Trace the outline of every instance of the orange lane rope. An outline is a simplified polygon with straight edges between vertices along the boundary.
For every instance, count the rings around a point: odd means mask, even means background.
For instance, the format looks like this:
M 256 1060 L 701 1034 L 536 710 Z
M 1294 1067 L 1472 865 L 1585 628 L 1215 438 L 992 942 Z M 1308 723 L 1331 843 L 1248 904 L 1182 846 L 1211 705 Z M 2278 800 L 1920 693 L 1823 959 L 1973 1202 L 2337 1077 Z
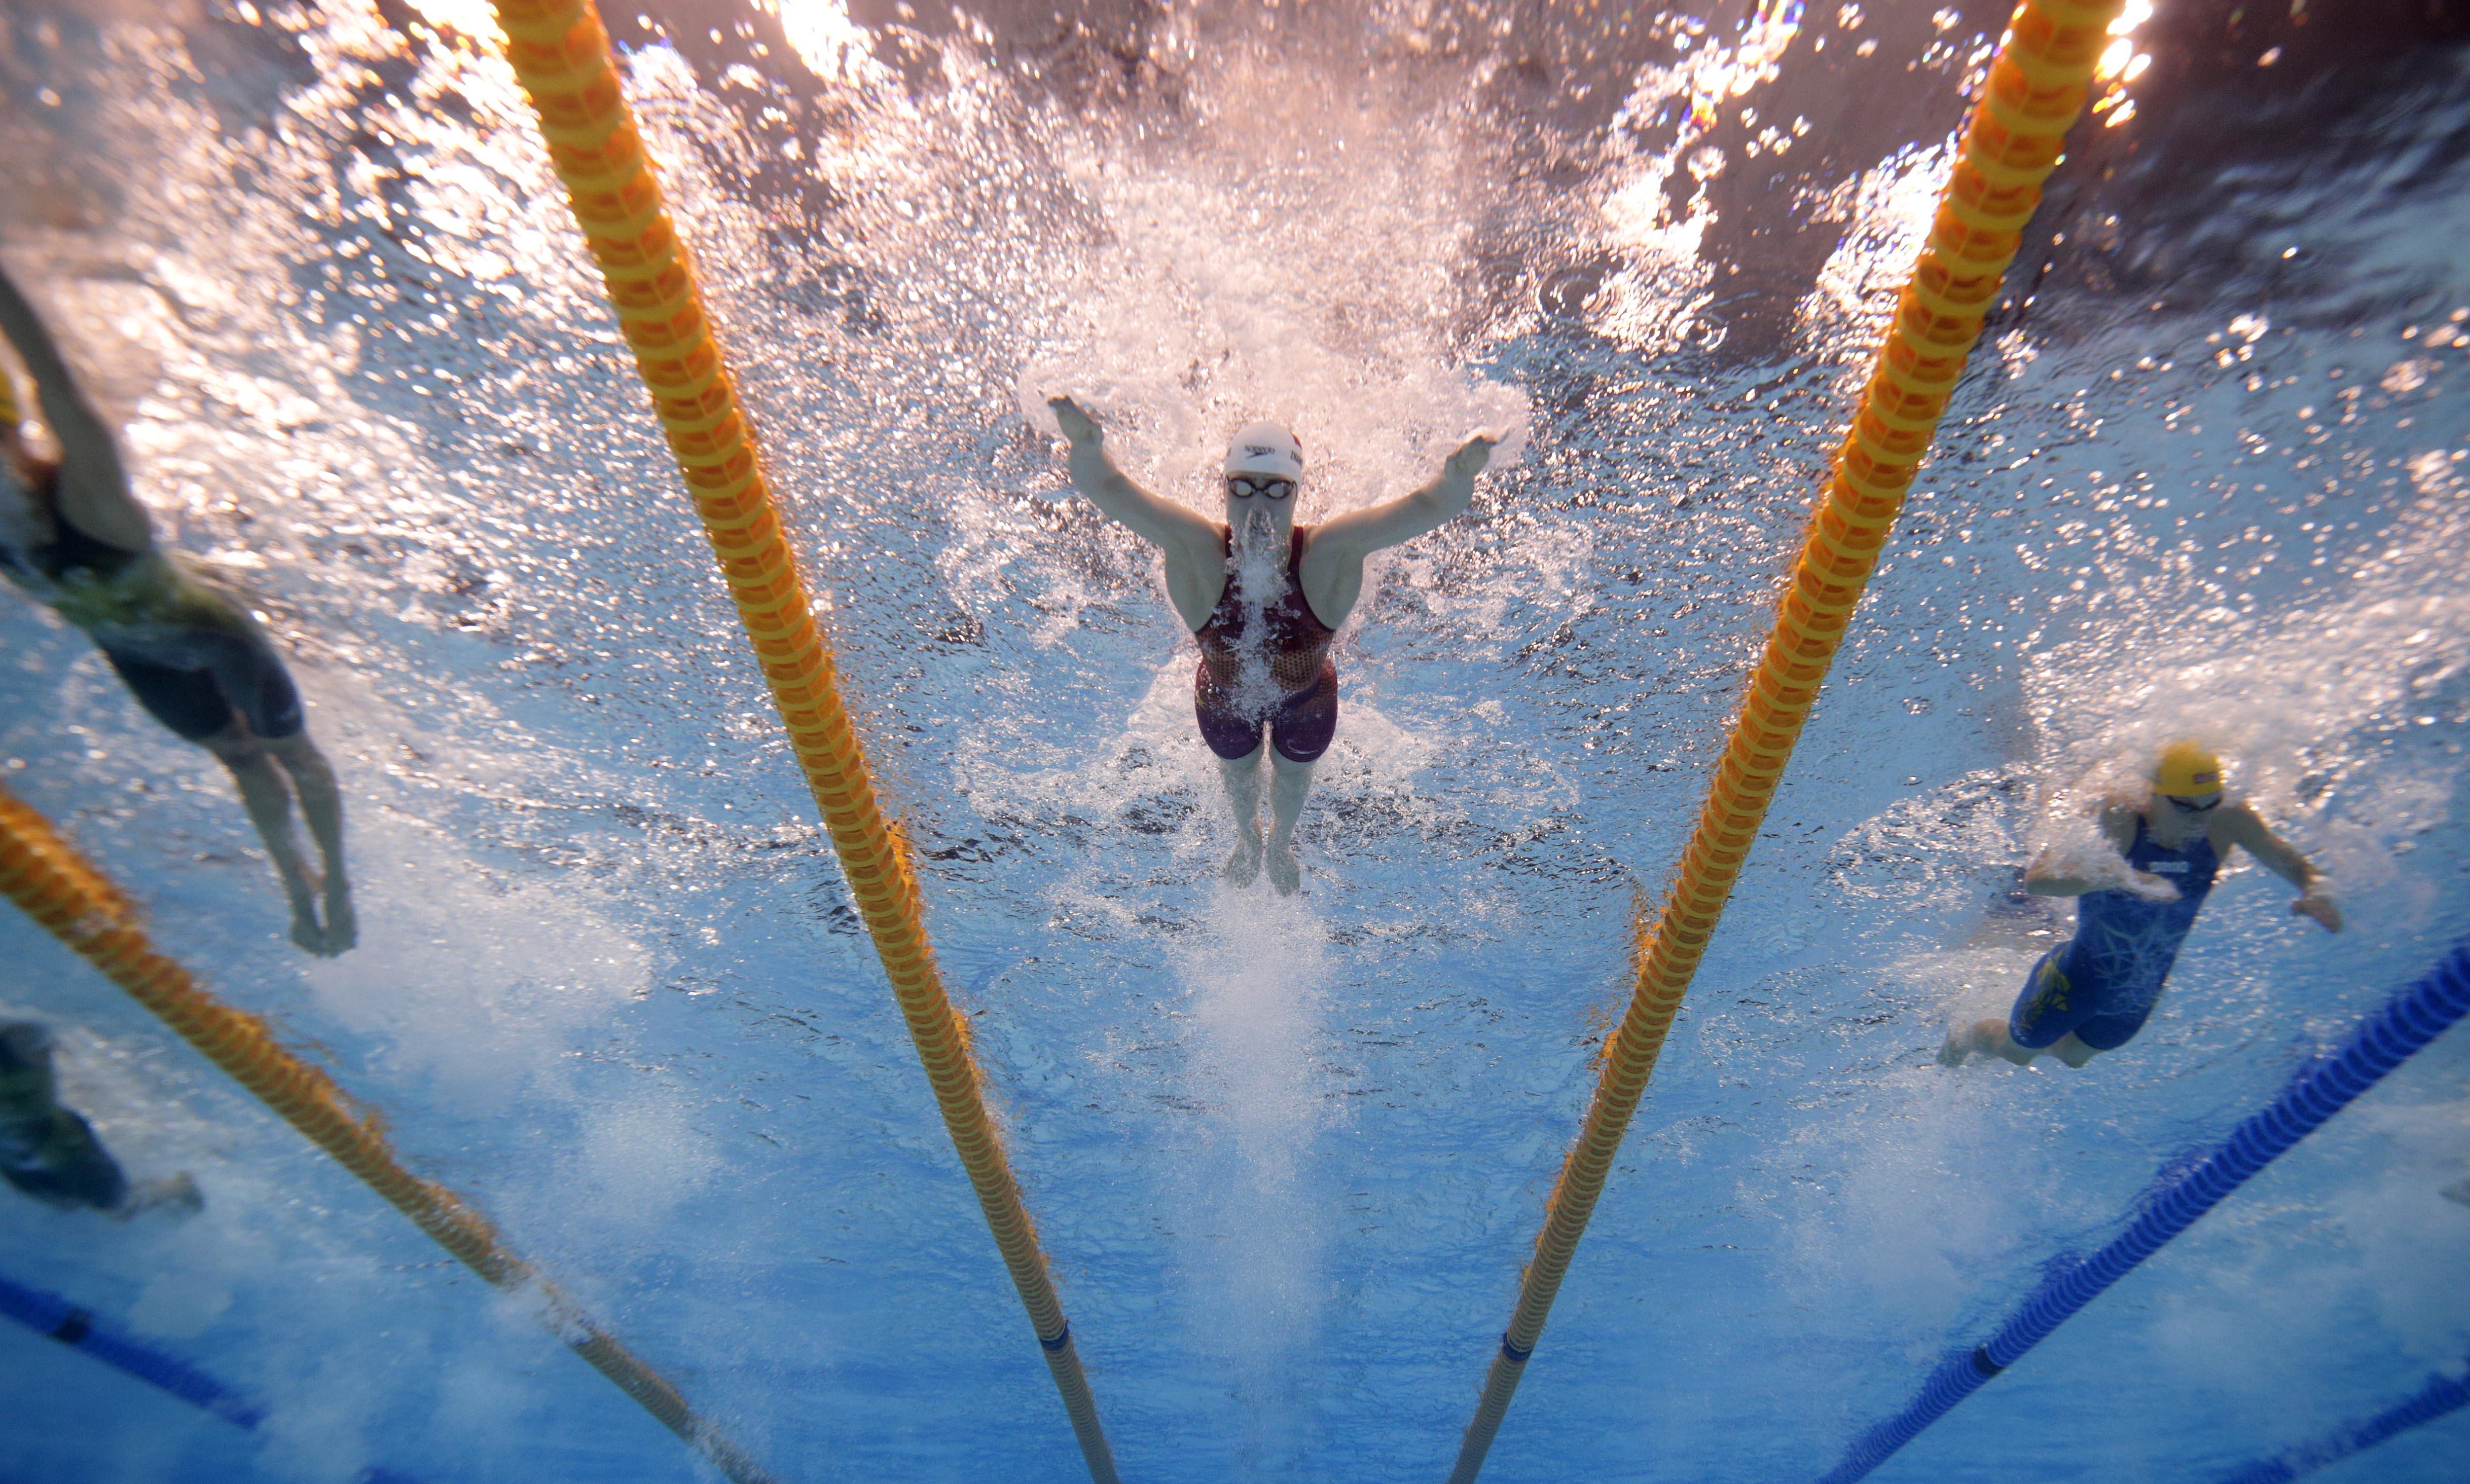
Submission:
M 692 1409 L 680 1391 L 596 1326 L 529 1264 L 506 1248 L 490 1222 L 455 1193 L 406 1171 L 371 1116 L 358 1110 L 329 1078 L 279 1046 L 263 1019 L 221 1004 L 178 964 L 155 951 L 127 897 L 33 809 L 0 787 L 0 890 L 25 913 L 89 962 L 490 1284 L 505 1289 L 530 1288 L 540 1295 L 548 1322 L 565 1342 L 652 1415 L 709 1458 L 734 1484 L 770 1484 L 768 1474 Z
M 664 208 L 662 192 L 620 86 L 607 35 L 591 0 L 495 0 L 509 58 L 538 114 L 549 151 L 671 446 L 914 1039 L 945 1124 L 1049 1364 L 1093 1481 L 1115 1484 L 1115 1467 L 1050 1272 L 988 1107 L 966 1020 L 953 1009 L 931 953 L 906 841 L 882 815 L 862 752 L 838 692 L 835 661 L 811 617 L 812 603 L 774 510 L 752 431 L 738 405 L 686 251 Z
M 1579 1135 L 1566 1158 L 1513 1310 L 1449 1480 L 1473 1484 L 1515 1392 L 1663 1045 L 1869 576 L 1906 495 L 2075 119 L 2123 0 L 2027 0 L 2017 8 L 1965 129 L 1953 174 L 1843 444 L 1699 820 L 1661 910 L 1634 925 L 1634 996 L 1610 1045 Z

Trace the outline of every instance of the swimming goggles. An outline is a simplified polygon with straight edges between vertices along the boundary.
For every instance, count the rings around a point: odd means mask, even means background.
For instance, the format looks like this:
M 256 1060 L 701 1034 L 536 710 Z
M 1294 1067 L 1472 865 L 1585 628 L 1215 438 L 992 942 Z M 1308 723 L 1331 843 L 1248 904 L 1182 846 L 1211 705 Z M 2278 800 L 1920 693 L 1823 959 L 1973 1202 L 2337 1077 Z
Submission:
M 2200 799 L 2170 795 L 2163 795 L 2177 810 L 2189 814 L 2204 814 L 2218 807 L 2222 800 L 2222 796 L 2218 793 Z
M 1294 493 L 1296 485 L 1294 480 L 1283 477 L 1257 477 L 1243 475 L 1229 475 L 1225 481 L 1229 495 L 1246 498 L 1258 496 L 1274 500 L 1285 499 Z

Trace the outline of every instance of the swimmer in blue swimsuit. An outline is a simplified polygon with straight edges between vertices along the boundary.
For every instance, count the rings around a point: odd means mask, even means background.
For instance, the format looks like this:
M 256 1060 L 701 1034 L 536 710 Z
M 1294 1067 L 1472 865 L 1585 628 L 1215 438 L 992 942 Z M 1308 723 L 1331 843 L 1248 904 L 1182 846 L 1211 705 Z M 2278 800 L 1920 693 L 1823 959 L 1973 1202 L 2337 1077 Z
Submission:
M 1265 870 L 1280 894 L 1295 892 L 1301 875 L 1292 841 L 1317 762 L 1331 742 L 1337 724 L 1338 676 L 1328 652 L 1361 594 L 1366 555 L 1432 531 L 1466 509 L 1497 440 L 1475 436 L 1450 454 L 1435 479 L 1407 495 L 1310 526 L 1294 523 L 1294 505 L 1304 475 L 1304 452 L 1294 436 L 1275 424 L 1257 422 L 1239 429 L 1223 461 L 1223 522 L 1142 490 L 1113 463 L 1097 424 L 1070 397 L 1049 401 L 1070 448 L 1069 470 L 1076 488 L 1107 515 L 1162 548 L 1168 597 L 1200 645 L 1195 715 L 1203 739 L 1218 757 L 1238 824 L 1238 844 L 1223 871 L 1227 880 L 1245 886 Z M 1259 824 L 1261 760 L 1270 754 L 1272 826 L 1265 839 Z
M 21 1193 L 60 1210 L 89 1208 L 126 1218 L 164 1205 L 194 1213 L 203 1202 L 194 1180 L 187 1174 L 131 1183 L 82 1116 L 59 1103 L 49 1032 L 34 1022 L 0 1022 L 0 1178 Z
M 213 753 L 228 768 L 288 893 L 293 942 L 321 957 L 340 954 L 356 942 L 356 922 L 343 864 L 341 805 L 332 771 L 306 732 L 299 696 L 280 658 L 245 608 L 154 545 L 149 515 L 131 493 L 111 431 L 78 389 L 47 331 L 6 273 L 0 271 L 0 327 L 33 377 L 60 458 L 40 457 L 27 437 L 7 373 L 0 369 L 0 572 L 91 637 L 138 703 L 168 729 Z M 323 858 L 322 880 L 308 868 L 291 823 L 294 793 Z
M 2142 1029 L 2230 848 L 2240 846 L 2302 892 L 2291 910 L 2337 932 L 2343 922 L 2319 872 L 2298 852 L 2268 828 L 2246 802 L 2225 800 L 2222 763 L 2207 748 L 2181 740 L 2162 750 L 2142 796 L 2115 796 L 2106 801 L 2100 825 L 2111 851 L 2091 862 L 2062 861 L 2054 846 L 2025 871 L 2025 889 L 2039 895 L 2078 897 L 2077 932 L 2036 962 L 2007 1020 L 1983 1019 L 1949 1032 L 1938 1059 L 1952 1067 L 1976 1055 L 1995 1055 L 2023 1066 L 2044 1052 L 2078 1069 L 2095 1055 L 2122 1047 Z

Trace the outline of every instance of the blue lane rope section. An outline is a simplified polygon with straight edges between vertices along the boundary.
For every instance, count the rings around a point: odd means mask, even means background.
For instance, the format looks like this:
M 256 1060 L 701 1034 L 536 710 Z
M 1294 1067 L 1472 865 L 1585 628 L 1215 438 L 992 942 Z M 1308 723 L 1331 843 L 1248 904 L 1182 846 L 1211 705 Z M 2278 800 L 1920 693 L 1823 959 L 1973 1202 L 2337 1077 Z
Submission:
M 246 1429 L 257 1428 L 266 1412 L 217 1380 L 177 1360 L 119 1334 L 63 1298 L 0 1278 L 0 1313 Z
M 2421 1390 L 2401 1403 L 2367 1419 L 2347 1424 L 2334 1433 L 2246 1466 L 2221 1479 L 2219 1484 L 2286 1484 L 2411 1429 L 2435 1421 L 2470 1403 L 2470 1375 L 2453 1378 L 2438 1373 Z
M 2246 1120 L 2174 1180 L 2146 1195 L 2128 1229 L 2090 1258 L 2052 1271 L 1989 1341 L 1949 1354 L 1905 1410 L 1865 1433 L 1820 1484 L 1849 1484 L 1866 1476 L 1896 1451 L 2022 1355 L 2249 1178 L 2470 1011 L 2470 939 L 2463 939 L 2433 968 L 2365 1021 L 2340 1048 L 2302 1066 L 2272 1103 Z
M 265 1410 L 219 1380 L 112 1329 L 109 1325 L 63 1297 L 0 1278 L 0 1312 L 53 1339 L 98 1359 L 245 1429 L 254 1431 L 268 1418 Z M 372 1466 L 359 1474 L 355 1484 L 418 1484 L 412 1477 Z

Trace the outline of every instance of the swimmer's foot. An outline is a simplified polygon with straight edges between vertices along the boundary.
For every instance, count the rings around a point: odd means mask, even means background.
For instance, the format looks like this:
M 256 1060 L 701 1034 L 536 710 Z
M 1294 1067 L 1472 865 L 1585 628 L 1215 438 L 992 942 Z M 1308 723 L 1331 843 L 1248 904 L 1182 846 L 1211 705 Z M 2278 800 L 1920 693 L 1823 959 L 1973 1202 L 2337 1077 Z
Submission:
M 1298 890 L 1300 882 L 1300 866 L 1291 842 L 1277 842 L 1269 846 L 1265 852 L 1265 863 L 1272 885 L 1280 895 L 1292 895 Z
M 322 916 L 305 891 L 291 896 L 291 940 L 299 947 L 317 957 L 336 957 L 357 944 L 357 920 L 347 881 L 329 877 L 323 888 L 323 909 Z
M 323 925 L 319 922 L 313 900 L 306 893 L 293 895 L 291 901 L 291 938 L 295 945 L 311 953 L 322 956 L 325 950 L 326 935 Z
M 204 1203 L 202 1194 L 192 1175 L 184 1171 L 173 1176 L 141 1181 L 132 1186 L 121 1205 L 112 1212 L 117 1219 L 124 1220 L 160 1210 L 172 1220 L 184 1220 L 201 1211 Z
M 1223 873 L 1226 881 L 1239 888 L 1250 885 L 1260 873 L 1264 852 L 1263 843 L 1257 833 L 1246 832 L 1224 866 Z
M 2004 1022 L 1985 1018 L 1970 1024 L 1950 1029 L 1937 1057 L 1940 1064 L 1949 1067 L 1960 1067 L 1972 1055 L 1997 1055 L 2005 1029 Z
M 324 956 L 338 956 L 357 945 L 357 920 L 347 882 L 338 877 L 330 877 L 325 888 L 325 929 L 320 951 Z

